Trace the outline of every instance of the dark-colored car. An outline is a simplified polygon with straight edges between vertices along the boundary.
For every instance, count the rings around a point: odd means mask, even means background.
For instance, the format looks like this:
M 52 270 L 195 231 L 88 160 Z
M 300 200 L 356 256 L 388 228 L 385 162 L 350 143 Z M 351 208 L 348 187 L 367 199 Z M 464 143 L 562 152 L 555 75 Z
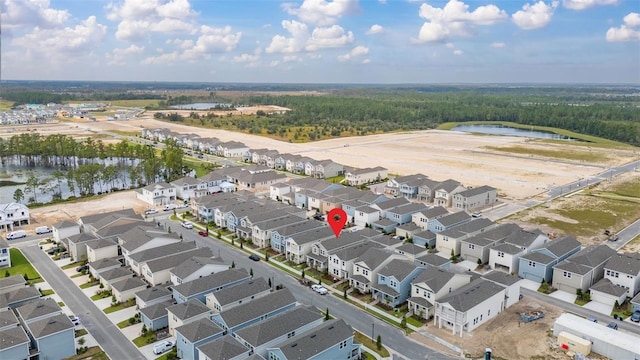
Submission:
M 254 261 L 260 261 L 260 257 L 258 255 L 254 254 L 253 254 L 249 256 L 249 260 L 250 259 Z
M 615 322 L 611 322 L 606 326 L 609 328 L 616 330 L 618 330 L 618 324 Z
M 640 322 L 640 310 L 637 310 L 631 315 L 630 320 L 634 322 Z
M 88 265 L 82 265 L 76 268 L 77 273 L 78 272 L 81 272 L 87 270 L 88 270 Z
M 208 236 L 208 232 L 204 230 L 200 231 L 197 233 L 201 236 L 206 237 Z

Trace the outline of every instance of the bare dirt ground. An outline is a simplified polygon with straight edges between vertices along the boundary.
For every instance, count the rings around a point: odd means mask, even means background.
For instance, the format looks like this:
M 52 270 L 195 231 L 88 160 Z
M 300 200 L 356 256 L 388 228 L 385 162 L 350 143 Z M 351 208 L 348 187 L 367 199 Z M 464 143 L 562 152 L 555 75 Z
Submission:
M 562 313 L 562 309 L 524 297 L 524 298 L 490 321 L 476 329 L 471 333 L 464 333 L 462 339 L 459 334 L 453 335 L 450 329 L 445 328 L 439 329 L 431 321 L 424 330 L 438 337 L 461 348 L 474 359 L 482 358 L 486 348 L 491 348 L 493 355 L 497 358 L 514 360 L 521 359 L 571 359 L 563 351 L 556 348 L 554 337 L 548 335 L 548 331 L 552 329 L 554 320 Z M 544 312 L 544 318 L 528 323 L 521 322 L 518 313 L 535 310 Z M 421 334 L 413 333 L 411 337 L 418 341 L 425 339 Z

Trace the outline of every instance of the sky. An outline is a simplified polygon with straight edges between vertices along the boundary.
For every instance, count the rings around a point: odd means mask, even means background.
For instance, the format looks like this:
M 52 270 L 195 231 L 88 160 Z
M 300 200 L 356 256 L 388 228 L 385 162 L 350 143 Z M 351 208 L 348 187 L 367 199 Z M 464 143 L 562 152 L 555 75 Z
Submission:
M 453 0 L 431 1 L 406 0 L 147 0 L 0 0 L 1 54 L 1 79 L 22 80 L 148 81 L 278 83 L 364 83 L 381 84 L 422 83 L 577 83 L 640 84 L 640 0 Z

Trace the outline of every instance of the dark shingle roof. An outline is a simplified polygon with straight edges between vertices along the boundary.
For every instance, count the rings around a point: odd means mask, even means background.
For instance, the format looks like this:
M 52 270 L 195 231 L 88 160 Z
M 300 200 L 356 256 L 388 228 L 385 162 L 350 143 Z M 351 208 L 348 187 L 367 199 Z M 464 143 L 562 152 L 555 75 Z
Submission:
M 227 360 L 238 356 L 244 353 L 248 353 L 250 350 L 241 344 L 233 337 L 229 335 L 222 336 L 223 337 L 207 343 L 198 347 L 197 349 L 210 360 Z
M 64 314 L 61 314 L 49 317 L 29 323 L 27 326 L 30 332 L 34 338 L 40 338 L 60 332 L 66 330 L 73 329 L 74 327 L 70 320 L 68 316 Z
M 628 274 L 636 276 L 640 273 L 640 253 L 626 253 L 624 254 L 616 254 L 611 257 L 606 263 L 605 268 L 616 271 L 621 273 Z
M 130 255 L 129 258 L 134 261 L 138 263 L 142 263 L 156 259 L 170 256 L 179 253 L 192 250 L 196 248 L 195 242 L 184 242 L 180 241 L 161 246 L 156 247 L 141 251 Z
M 151 272 L 155 272 L 164 270 L 168 269 L 172 269 L 184 263 L 194 256 L 199 255 L 205 257 L 209 256 L 210 257 L 213 255 L 211 249 L 207 247 L 202 248 L 195 248 L 191 250 L 156 259 L 151 261 L 147 262 L 147 266 Z
M 25 332 L 23 328 L 19 326 L 16 326 L 0 331 L 0 350 L 8 349 L 18 345 L 24 344 L 29 342 L 29 339 Z
M 422 256 L 421 256 L 416 259 L 418 262 L 437 267 L 441 266 L 450 262 L 452 261 L 450 260 L 435 254 L 427 254 Z
M 0 289 L 7 288 L 5 287 L 10 287 L 22 284 L 26 284 L 26 281 L 22 275 L 18 274 L 3 278 L 0 278 Z
M 470 220 L 472 217 L 464 211 L 460 211 L 460 212 L 449 214 L 443 216 L 438 218 L 437 221 L 441 223 L 442 225 L 446 227 L 466 221 Z
M 486 218 L 474 219 L 465 223 L 458 225 L 443 231 L 439 234 L 453 238 L 457 238 L 466 236 L 471 233 L 479 231 L 493 225 L 495 223 L 489 219 Z
M 276 346 L 284 353 L 286 359 L 307 359 L 317 355 L 341 342 L 354 336 L 354 331 L 352 327 L 344 322 L 344 320 L 341 319 L 337 320 L 329 320 L 325 322 L 320 326 L 295 336 Z
M 109 268 L 115 266 L 122 266 L 121 262 L 115 258 L 104 258 L 106 259 L 102 259 L 91 262 L 87 265 L 97 271 L 104 268 Z
M 238 269 L 231 269 L 205 276 L 201 278 L 181 284 L 172 288 L 173 290 L 187 297 L 199 294 L 208 291 L 212 291 L 217 288 L 244 279 L 249 279 L 250 277 L 244 269 L 236 270 Z
M 308 306 L 299 306 L 284 313 L 236 331 L 236 335 L 240 337 L 254 347 L 262 345 L 278 337 L 296 330 L 323 317 L 314 307 Z
M 520 231 L 521 229 L 518 225 L 511 223 L 504 224 L 500 224 L 490 229 L 463 240 L 465 242 L 473 244 L 480 246 L 486 246 L 505 239 L 512 233 Z
M 621 286 L 616 285 L 612 283 L 609 279 L 603 278 L 593 285 L 591 286 L 590 290 L 594 290 L 619 297 L 626 293 L 627 289 Z
M 227 327 L 231 328 L 257 318 L 265 314 L 288 305 L 296 303 L 296 300 L 287 288 L 273 292 L 261 298 L 259 301 L 252 301 L 221 312 L 220 315 Z
M 447 303 L 457 311 L 466 312 L 489 298 L 499 293 L 504 291 L 504 287 L 487 280 L 481 279 L 477 279 L 437 301 L 437 303 L 443 304 Z
M 372 270 L 376 268 L 386 260 L 390 255 L 390 253 L 382 249 L 378 248 L 371 248 L 362 254 L 359 258 L 355 260 L 355 263 L 359 263 L 361 262 L 365 264 Z
M 42 316 L 59 312 L 61 312 L 61 308 L 56 301 L 50 298 L 45 299 L 39 299 L 28 303 L 16 308 L 18 315 L 25 321 Z
M 185 261 L 177 266 L 170 272 L 179 278 L 182 279 L 192 274 L 203 267 L 207 265 L 218 264 L 224 264 L 223 259 L 208 257 L 204 257 L 202 255 L 194 256 Z
M 154 320 L 168 315 L 167 311 L 167 307 L 172 306 L 174 301 L 166 301 L 148 306 L 140 309 L 139 311 L 151 320 Z
M 17 324 L 18 324 L 18 320 L 16 316 L 14 315 L 13 311 L 7 310 L 5 311 L 0 311 L 0 329 L 6 326 Z
M 141 300 L 147 302 L 156 299 L 172 295 L 171 291 L 165 287 L 161 286 L 154 286 L 138 292 L 135 295 Z
M 389 262 L 379 270 L 379 274 L 385 276 L 392 276 L 401 281 L 405 279 L 412 272 L 417 268 L 422 268 L 411 261 L 399 259 L 394 259 Z
M 520 280 L 517 276 L 505 272 L 499 271 L 492 271 L 485 274 L 481 277 L 483 278 L 506 286 L 510 286 L 516 283 Z
M 429 267 L 415 278 L 412 284 L 419 284 L 423 283 L 434 292 L 436 293 L 442 289 L 456 274 L 436 267 Z
M 256 278 L 251 281 L 239 284 L 217 291 L 213 294 L 218 303 L 223 306 L 256 294 L 269 290 L 270 288 L 267 282 L 264 278 Z
M 118 281 L 111 284 L 112 288 L 116 290 L 121 293 L 127 291 L 138 288 L 142 287 L 146 287 L 148 284 L 142 279 L 138 277 L 133 278 L 129 278 Z
M 208 318 L 203 318 L 176 328 L 175 329 L 176 332 L 181 334 L 184 338 L 193 344 L 194 343 L 210 337 L 223 332 L 223 329 L 222 329 Z
M 210 312 L 210 309 L 199 300 L 195 299 L 188 300 L 189 301 L 173 305 L 167 307 L 167 311 L 170 312 L 178 318 L 178 319 L 183 320 L 188 319 L 201 314 Z
M 581 243 L 573 237 L 569 236 L 566 236 L 559 239 L 548 241 L 544 246 L 546 249 L 557 257 L 559 257 L 566 254 L 570 251 L 576 248 L 581 246 Z

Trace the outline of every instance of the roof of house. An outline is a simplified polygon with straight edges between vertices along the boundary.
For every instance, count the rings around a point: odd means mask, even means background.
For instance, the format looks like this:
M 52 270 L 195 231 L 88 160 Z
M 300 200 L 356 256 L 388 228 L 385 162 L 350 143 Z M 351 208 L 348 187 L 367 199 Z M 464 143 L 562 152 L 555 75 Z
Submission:
M 501 243 L 491 248 L 491 251 L 503 252 L 504 253 L 513 255 L 516 254 L 523 252 L 524 250 L 520 247 L 507 243 Z
M 633 275 L 637 276 L 640 272 L 640 253 L 634 253 L 615 254 L 605 263 L 605 268 L 616 271 L 621 273 Z
M 195 295 L 221 287 L 225 285 L 245 279 L 249 279 L 250 275 L 243 269 L 230 269 L 202 277 L 173 287 L 174 291 L 187 297 Z
M 407 260 L 401 259 L 393 259 L 380 269 L 378 273 L 385 276 L 392 276 L 401 281 L 402 281 L 414 271 L 418 268 L 421 269 L 425 269 L 412 262 Z
M 420 211 L 420 212 L 424 217 L 431 218 L 437 218 L 444 215 L 449 214 L 448 210 L 445 208 L 441 206 L 434 206 L 426 210 Z
M 5 293 L 0 294 L 0 308 L 8 307 L 14 304 L 22 302 L 26 300 L 33 300 L 38 299 L 41 295 L 40 291 L 35 287 L 28 286 L 26 287 L 21 287 Z
M 332 229 L 327 226 L 323 226 L 325 227 L 320 227 L 312 230 L 297 234 L 291 236 L 292 240 L 299 245 L 321 240 L 324 239 L 330 238 L 335 236 Z
M 143 219 L 140 214 L 135 213 L 134 209 L 129 208 L 129 209 L 118 210 L 110 212 L 96 214 L 80 217 L 80 221 L 85 225 L 92 225 L 94 228 L 99 229 L 121 218 L 139 219 Z
M 106 270 L 100 273 L 100 277 L 106 281 L 110 282 L 111 281 L 115 279 L 119 279 L 127 276 L 132 277 L 134 274 L 132 270 L 128 267 L 116 267 L 118 268 L 114 268 Z
M 27 326 L 32 336 L 37 339 L 60 332 L 65 330 L 74 329 L 74 325 L 66 314 L 59 314 L 53 316 L 31 322 Z
M 409 222 L 398 226 L 396 227 L 396 231 L 401 230 L 408 232 L 421 232 L 422 230 L 422 228 L 421 228 L 414 223 L 413 222 Z
M 495 190 L 497 189 L 490 186 L 484 185 L 482 186 L 468 189 L 456 194 L 457 195 L 465 197 L 468 197 L 482 194 L 493 191 L 497 191 Z
M 184 252 L 173 254 L 175 255 L 160 258 L 147 262 L 147 266 L 151 272 L 155 272 L 174 268 L 184 263 L 194 256 L 199 255 L 205 257 L 209 256 L 209 257 L 213 256 L 211 249 L 207 247 L 202 248 L 196 248 Z
M 203 303 L 197 299 L 192 299 L 185 302 L 176 304 L 171 306 L 167 307 L 167 311 L 170 312 L 178 318 L 178 319 L 183 320 L 188 319 L 201 314 L 210 312 L 210 309 Z
M 134 277 L 132 278 L 128 278 L 112 283 L 111 285 L 113 289 L 121 293 L 134 289 L 137 289 L 143 287 L 147 287 L 148 285 L 142 278 L 138 277 Z
M 162 286 L 155 286 L 148 288 L 135 293 L 135 296 L 141 300 L 146 302 L 149 301 L 168 296 L 170 297 L 172 293 L 166 287 Z
M 353 175 L 357 175 L 366 174 L 374 172 L 387 171 L 387 169 L 377 166 L 378 167 L 368 168 L 356 169 L 352 169 L 349 171 L 348 172 Z
M 324 224 L 318 221 L 312 220 L 306 220 L 308 221 L 292 224 L 287 226 L 276 230 L 279 235 L 284 236 L 290 236 L 307 231 L 314 229 L 321 228 L 325 226 Z
M 4 311 L 0 311 L 0 329 L 10 325 L 18 324 L 19 323 L 17 318 L 11 310 L 2 310 Z
M 454 291 L 436 302 L 442 304 L 447 304 L 447 303 L 457 311 L 466 312 L 491 297 L 499 293 L 504 291 L 504 287 L 493 282 L 481 278 L 475 280 L 459 289 Z
M 614 284 L 607 278 L 603 278 L 591 286 L 590 290 L 597 291 L 612 295 L 617 297 L 621 297 L 623 295 L 627 293 L 627 288 Z
M 70 220 L 62 220 L 64 221 L 57 222 L 52 225 L 52 228 L 60 229 L 64 228 L 75 227 L 79 227 L 78 223 Z
M 181 178 L 171 182 L 171 185 L 179 187 L 185 185 L 196 185 L 200 183 L 201 181 L 192 177 L 188 176 Z
M 505 224 L 499 224 L 492 228 L 468 238 L 462 241 L 480 246 L 487 246 L 499 241 L 506 239 L 509 235 L 522 229 L 518 225 L 511 223 L 507 223 Z
M 445 230 L 439 233 L 440 235 L 445 236 L 452 238 L 458 238 L 462 237 L 467 236 L 472 233 L 477 232 L 490 226 L 494 225 L 494 222 L 489 219 L 485 218 L 480 218 L 478 219 L 473 219 L 470 221 L 466 222 Z
M 470 220 L 473 217 L 467 213 L 463 211 L 459 211 L 459 212 L 448 214 L 441 217 L 437 218 L 437 221 L 441 223 L 442 225 L 446 227 L 466 221 Z
M 384 211 L 385 210 L 393 209 L 393 208 L 408 204 L 410 204 L 409 200 L 403 197 L 397 197 L 399 198 L 385 200 L 374 204 L 375 206 L 376 207 Z
M 439 183 L 435 186 L 434 190 L 443 190 L 447 192 L 448 193 L 454 190 L 458 187 L 463 185 L 458 181 L 452 179 L 448 179 Z
M 202 340 L 206 339 L 215 335 L 223 332 L 224 330 L 217 325 L 208 318 L 202 318 L 190 323 L 175 328 L 176 333 L 180 333 L 184 338 L 192 344 Z
M 130 259 L 138 263 L 142 263 L 156 259 L 160 258 L 164 258 L 183 252 L 190 251 L 197 248 L 195 242 L 186 242 L 180 241 L 165 245 L 152 248 L 137 252 L 130 255 L 129 256 Z
M 521 258 L 522 259 L 530 261 L 541 264 L 549 264 L 556 260 L 556 258 L 554 257 L 549 256 L 541 252 L 538 252 L 534 250 L 534 251 L 527 254 L 522 255 Z
M 23 276 L 24 275 L 18 274 L 14 275 L 12 275 L 8 277 L 2 278 L 0 278 L 0 289 L 11 287 L 22 284 L 22 285 L 26 285 L 26 281 Z
M 396 252 L 401 252 L 405 254 L 417 255 L 418 254 L 425 253 L 429 250 L 427 248 L 423 246 L 419 246 L 412 243 L 405 243 L 395 248 Z
M 25 321 L 47 315 L 56 313 L 61 311 L 60 307 L 54 299 L 48 298 L 36 299 L 38 300 L 31 301 L 15 309 L 20 317 Z
M 93 262 L 88 263 L 89 267 L 95 269 L 93 270 L 98 270 L 115 266 L 122 266 L 121 262 L 115 258 L 103 258 L 105 259 L 100 259 Z
M 427 264 L 432 266 L 439 267 L 452 261 L 436 254 L 432 254 L 427 254 L 416 258 L 416 261 Z
M 174 303 L 171 299 L 163 302 L 158 303 L 142 308 L 139 310 L 144 316 L 151 320 L 154 320 L 168 315 L 167 310 L 168 307 L 174 305 Z
M 205 355 L 209 360 L 227 360 L 249 352 L 249 349 L 247 348 L 230 335 L 226 335 L 222 337 L 198 347 L 197 348 L 201 354 Z
M 566 254 L 570 251 L 581 246 L 581 243 L 572 236 L 565 236 L 558 239 L 548 241 L 542 248 L 546 249 L 557 257 L 559 257 Z M 533 251 L 540 251 L 537 249 Z
M 198 254 L 198 256 L 193 256 L 175 267 L 169 272 L 181 279 L 183 279 L 194 273 L 204 267 L 208 265 L 223 265 L 224 261 L 220 258 L 207 257 L 201 256 L 205 254 Z M 209 248 L 206 249 L 210 250 Z
M 348 246 L 345 248 L 335 252 L 332 256 L 335 256 L 341 260 L 346 261 L 357 258 L 367 251 L 368 249 L 373 248 L 382 248 L 383 246 L 377 243 L 373 242 L 362 242 L 364 243 L 359 243 Z
M 18 345 L 29 343 L 29 338 L 26 334 L 23 328 L 19 326 L 16 326 L 0 331 L 0 351 L 11 348 Z
M 567 260 L 573 262 L 593 268 L 603 263 L 608 260 L 613 256 L 616 255 L 616 251 L 612 249 L 606 245 L 591 245 L 570 256 Z
M 430 266 L 428 267 L 412 281 L 412 284 L 419 284 L 423 283 L 430 289 L 435 293 L 441 290 L 450 280 L 456 276 L 463 276 L 460 274 L 456 274 L 452 272 L 447 271 L 437 267 Z
M 148 227 L 152 225 L 144 220 L 138 219 L 120 218 L 107 225 L 99 229 L 99 230 L 95 233 L 101 237 L 105 237 L 119 235 L 123 234 L 137 226 L 143 226 Z
M 257 301 L 251 301 L 221 312 L 220 316 L 228 328 L 232 328 L 239 325 L 268 313 L 296 302 L 296 300 L 290 291 L 286 288 L 271 293 L 263 297 Z
M 281 336 L 287 334 L 315 321 L 323 318 L 323 315 L 315 308 L 311 306 L 299 306 L 286 312 L 236 331 L 235 334 L 255 348 Z
M 264 278 L 255 278 L 250 281 L 222 289 L 213 293 L 212 294 L 220 305 L 223 306 L 262 292 L 269 290 L 270 287 Z
M 505 240 L 505 243 L 511 244 L 517 247 L 528 247 L 532 245 L 536 239 L 540 236 L 546 236 L 541 230 L 537 229 L 529 231 L 522 229 L 518 231 L 509 234 Z
M 74 243 L 76 244 L 85 242 L 98 240 L 98 237 L 90 233 L 80 233 L 78 234 L 72 235 L 68 237 L 67 238 L 69 243 Z
M 383 249 L 374 247 L 369 249 L 362 254 L 358 259 L 356 259 L 354 263 L 362 263 L 366 264 L 369 269 L 373 270 L 379 266 L 390 256 L 389 252 Z
M 391 226 L 396 226 L 397 224 L 397 223 L 387 218 L 384 218 L 374 222 L 373 225 L 374 225 L 385 228 Z
M 487 280 L 492 281 L 505 286 L 510 286 L 520 281 L 520 278 L 514 275 L 501 271 L 495 271 L 495 270 L 484 274 L 482 277 Z
M 425 230 L 414 234 L 413 235 L 414 238 L 418 237 L 419 238 L 427 240 L 434 239 L 436 239 L 436 234 L 432 232 L 429 230 Z
M 354 336 L 354 332 L 353 328 L 341 319 L 333 319 L 325 322 L 321 325 L 305 332 L 297 335 L 275 346 L 281 350 L 286 359 L 307 359 L 317 355 L 341 342 Z
M 168 233 L 163 230 L 157 228 L 150 225 L 151 226 L 137 226 L 130 230 L 120 235 L 119 238 L 123 241 L 122 248 L 128 251 L 132 251 L 140 247 L 155 238 L 179 239 L 179 234 L 175 233 Z
M 402 205 L 388 210 L 389 213 L 400 214 L 400 215 L 413 214 L 417 212 L 419 212 L 425 209 L 427 209 L 427 206 L 421 203 L 409 203 L 411 204 Z
M 95 250 L 112 246 L 117 246 L 117 240 L 114 238 L 106 238 L 104 239 L 100 239 L 97 241 L 93 241 L 86 244 L 87 247 Z

